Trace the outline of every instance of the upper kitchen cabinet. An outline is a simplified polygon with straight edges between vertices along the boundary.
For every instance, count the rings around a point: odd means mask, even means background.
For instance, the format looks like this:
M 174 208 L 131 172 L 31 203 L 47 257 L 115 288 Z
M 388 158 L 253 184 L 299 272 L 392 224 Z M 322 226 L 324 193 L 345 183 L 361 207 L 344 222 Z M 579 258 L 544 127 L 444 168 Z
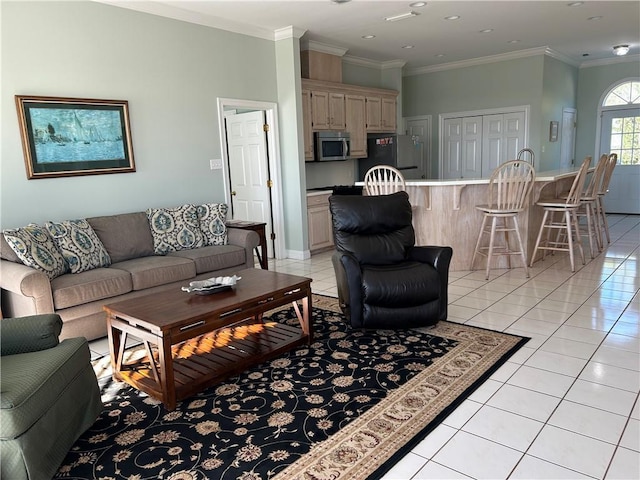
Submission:
M 366 118 L 366 98 L 362 95 L 357 95 L 347 94 L 345 97 L 346 123 L 346 129 L 350 134 L 351 156 L 357 158 L 363 158 L 367 156 Z
M 311 92 L 304 88 L 302 91 L 303 115 L 303 124 L 304 146 L 304 151 L 305 161 L 314 161 L 314 148 L 313 133 L 311 123 Z
M 311 90 L 311 118 L 313 130 L 346 130 L 345 119 L 345 97 L 344 93 L 318 90 Z
M 305 160 L 313 160 L 313 132 L 327 130 L 346 131 L 350 133 L 351 141 L 351 155 L 355 158 L 363 158 L 367 156 L 366 136 L 367 132 L 390 133 L 396 133 L 396 105 L 397 91 L 366 87 L 302 78 L 302 96 L 305 150 Z
M 366 97 L 366 131 L 374 133 L 388 133 L 396 131 L 396 98 L 397 94 L 393 95 L 370 95 Z

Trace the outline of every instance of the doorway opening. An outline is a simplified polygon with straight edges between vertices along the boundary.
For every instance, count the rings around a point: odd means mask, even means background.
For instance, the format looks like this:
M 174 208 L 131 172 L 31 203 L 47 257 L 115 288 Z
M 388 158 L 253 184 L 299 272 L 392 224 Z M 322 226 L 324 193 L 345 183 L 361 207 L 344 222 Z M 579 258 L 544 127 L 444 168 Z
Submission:
M 269 256 L 278 259 L 285 258 L 283 199 L 281 176 L 281 171 L 277 104 L 270 102 L 265 102 L 237 99 L 217 98 L 218 108 L 219 128 L 222 162 L 222 168 L 225 202 L 230 206 L 234 206 L 233 211 L 234 219 L 252 221 L 258 221 L 267 223 L 266 233 L 268 245 Z M 239 170 L 232 167 L 230 162 L 237 161 L 230 158 L 225 116 L 231 111 L 254 112 L 260 112 L 268 127 L 263 130 L 265 149 L 261 152 L 256 149 L 252 151 L 252 155 L 257 155 L 250 160 L 260 165 L 261 175 L 268 177 L 259 179 L 266 189 L 270 190 L 264 194 L 269 200 L 265 204 L 265 210 L 259 213 L 249 208 L 235 208 L 240 184 L 245 183 L 245 179 L 235 178 Z M 261 216 L 253 218 L 254 214 Z

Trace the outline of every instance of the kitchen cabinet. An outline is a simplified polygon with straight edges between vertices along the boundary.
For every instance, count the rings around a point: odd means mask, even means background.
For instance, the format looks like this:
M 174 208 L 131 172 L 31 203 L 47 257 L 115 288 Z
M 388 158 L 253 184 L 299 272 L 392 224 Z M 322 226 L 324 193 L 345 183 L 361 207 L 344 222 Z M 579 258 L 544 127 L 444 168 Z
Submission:
M 346 129 L 345 120 L 345 97 L 343 93 L 313 90 L 311 93 L 311 117 L 313 130 L 339 130 L 341 131 Z
M 396 113 L 397 109 L 395 96 L 366 96 L 366 131 L 374 133 L 385 133 L 396 132 Z
M 351 156 L 357 158 L 363 158 L 367 156 L 366 118 L 366 98 L 361 95 L 355 95 L 347 94 L 345 98 L 346 129 L 350 134 L 351 152 Z
M 314 147 L 313 134 L 311 122 L 311 92 L 304 88 L 302 91 L 303 115 L 303 125 L 304 147 L 304 153 L 305 161 L 314 161 Z
M 314 159 L 313 132 L 327 130 L 336 130 L 349 132 L 351 136 L 351 153 L 356 158 L 367 157 L 366 136 L 367 132 L 396 133 L 396 125 L 397 91 L 302 78 L 302 95 L 304 142 L 305 161 Z
M 309 195 L 307 195 L 307 202 L 308 229 L 309 243 L 309 249 L 311 253 L 316 251 L 333 247 L 334 243 L 333 239 L 332 222 L 329 206 L 329 198 L 331 192 Z

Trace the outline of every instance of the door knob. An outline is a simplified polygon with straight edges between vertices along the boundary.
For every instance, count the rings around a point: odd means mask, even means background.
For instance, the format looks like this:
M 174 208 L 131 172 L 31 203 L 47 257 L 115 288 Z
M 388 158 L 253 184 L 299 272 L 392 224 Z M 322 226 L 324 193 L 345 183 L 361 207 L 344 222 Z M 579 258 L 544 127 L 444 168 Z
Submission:
M 232 191 L 231 194 L 232 196 L 236 196 L 236 191 Z

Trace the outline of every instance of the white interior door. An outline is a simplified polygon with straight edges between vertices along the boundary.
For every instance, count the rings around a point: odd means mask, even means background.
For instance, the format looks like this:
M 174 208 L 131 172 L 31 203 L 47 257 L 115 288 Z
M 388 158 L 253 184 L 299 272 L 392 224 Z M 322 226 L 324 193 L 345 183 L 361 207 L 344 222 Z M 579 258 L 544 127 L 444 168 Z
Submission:
M 228 152 L 232 210 L 232 219 L 265 222 L 267 239 L 273 231 L 269 182 L 269 173 L 266 137 L 264 130 L 265 121 L 263 110 L 245 113 L 228 115 L 225 117 Z M 274 255 L 272 242 L 267 241 L 268 257 L 273 259 Z
M 575 164 L 575 143 L 576 121 L 577 113 L 575 109 L 563 108 L 562 123 L 560 135 L 561 137 L 560 164 L 560 168 L 568 168 Z
M 414 137 L 414 141 L 419 152 L 420 163 L 417 171 L 408 171 L 411 175 L 405 175 L 405 178 L 427 179 L 432 177 L 432 172 L 430 159 L 431 139 L 431 117 L 424 117 L 420 118 L 410 118 L 406 119 L 405 126 L 406 133 Z
M 450 179 L 461 178 L 462 174 L 461 161 L 462 163 L 462 119 L 458 118 L 453 118 L 444 120 L 443 128 L 444 132 L 443 138 L 444 146 L 444 153 L 442 173 L 441 177 L 444 179 Z
M 462 178 L 480 178 L 482 175 L 482 156 L 483 134 L 483 118 L 479 116 L 477 117 L 466 117 L 462 119 L 462 128 L 463 132 L 462 147 L 462 155 L 463 159 L 462 168 Z
M 603 111 L 601 119 L 600 155 L 604 153 L 618 153 L 618 163 L 615 168 L 609 186 L 609 193 L 604 197 L 605 210 L 609 213 L 640 214 L 640 108 L 630 108 L 626 109 Z

